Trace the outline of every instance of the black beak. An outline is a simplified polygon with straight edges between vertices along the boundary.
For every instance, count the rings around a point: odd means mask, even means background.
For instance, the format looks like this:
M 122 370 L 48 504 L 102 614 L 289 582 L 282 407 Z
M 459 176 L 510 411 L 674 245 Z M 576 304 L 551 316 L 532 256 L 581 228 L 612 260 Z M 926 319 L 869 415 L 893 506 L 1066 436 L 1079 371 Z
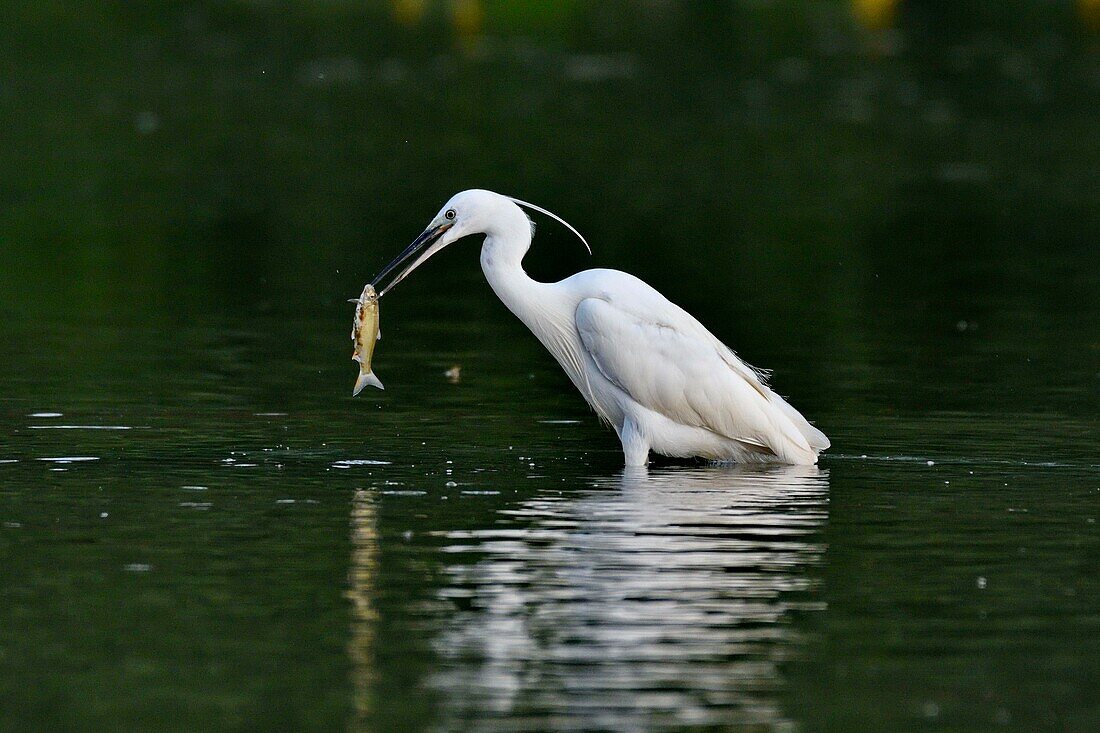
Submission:
M 407 262 L 412 261 L 410 265 L 403 270 L 384 288 L 379 291 L 379 298 L 383 295 L 415 269 L 424 259 L 417 256 L 427 250 L 452 226 L 454 222 L 448 221 L 433 227 L 430 227 L 423 232 L 398 256 L 378 273 L 371 283 L 376 289 L 381 281 L 393 271 Z

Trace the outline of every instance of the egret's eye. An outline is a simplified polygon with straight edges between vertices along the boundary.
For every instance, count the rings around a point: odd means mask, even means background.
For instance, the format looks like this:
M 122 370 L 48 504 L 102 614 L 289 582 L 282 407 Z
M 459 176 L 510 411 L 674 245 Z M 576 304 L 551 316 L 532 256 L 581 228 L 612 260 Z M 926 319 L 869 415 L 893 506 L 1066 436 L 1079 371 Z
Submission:
M 455 219 L 456 215 L 456 211 L 452 209 L 445 212 L 445 218 L 449 220 Z

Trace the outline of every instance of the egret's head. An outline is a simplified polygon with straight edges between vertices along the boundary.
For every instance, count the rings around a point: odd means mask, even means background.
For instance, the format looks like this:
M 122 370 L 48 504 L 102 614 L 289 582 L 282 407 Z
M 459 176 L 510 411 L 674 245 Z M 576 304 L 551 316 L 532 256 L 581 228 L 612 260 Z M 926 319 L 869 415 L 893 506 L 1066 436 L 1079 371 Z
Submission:
M 534 205 L 486 190 L 472 189 L 457 193 L 445 204 L 423 232 L 396 258 L 382 269 L 371 283 L 376 287 L 388 274 L 405 265 L 389 284 L 378 291 L 382 296 L 433 255 L 458 239 L 473 234 L 499 234 L 505 236 L 511 233 L 521 236 L 524 231 L 530 232 L 530 222 L 518 206 L 524 206 L 548 215 L 565 225 L 588 247 L 587 242 L 572 226 L 552 213 Z

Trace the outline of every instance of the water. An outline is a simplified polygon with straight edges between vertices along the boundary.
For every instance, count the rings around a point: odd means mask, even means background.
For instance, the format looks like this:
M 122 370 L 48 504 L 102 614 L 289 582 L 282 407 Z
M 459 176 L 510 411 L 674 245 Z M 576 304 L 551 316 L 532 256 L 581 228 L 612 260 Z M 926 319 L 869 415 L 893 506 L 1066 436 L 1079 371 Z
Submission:
M 0 147 L 0 536 L 0 729 L 614 730 L 1090 731 L 1100 727 L 1100 502 L 1098 442 L 1100 313 L 1096 52 L 1064 8 L 1023 2 L 996 20 L 913 2 L 884 34 L 853 27 L 842 4 L 743 4 L 713 15 L 671 2 L 634 14 L 614 4 L 576 4 L 552 13 L 488 8 L 484 17 L 410 16 L 332 6 L 218 5 L 107 11 L 62 20 L 27 9 L 0 55 L 12 73 L 0 94 L 12 144 Z M 462 186 L 494 187 L 554 208 L 589 236 L 597 265 L 630 269 L 688 308 L 750 361 L 775 370 L 774 384 L 831 436 L 834 446 L 816 470 L 657 464 L 646 473 L 624 472 L 615 435 L 600 426 L 548 355 L 491 296 L 469 242 L 441 255 L 385 299 L 375 370 L 388 388 L 351 398 L 350 296 Z M 547 280 L 589 265 L 579 246 L 550 222 L 541 222 L 529 269 Z

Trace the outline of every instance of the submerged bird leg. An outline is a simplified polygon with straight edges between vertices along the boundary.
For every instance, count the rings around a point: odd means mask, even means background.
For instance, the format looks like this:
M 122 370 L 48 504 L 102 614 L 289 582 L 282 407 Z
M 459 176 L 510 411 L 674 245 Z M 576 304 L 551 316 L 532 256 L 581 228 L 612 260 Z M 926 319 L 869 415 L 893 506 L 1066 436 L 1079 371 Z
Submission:
M 647 466 L 650 448 L 648 439 L 644 436 L 636 422 L 628 417 L 618 432 L 623 447 L 625 466 Z

